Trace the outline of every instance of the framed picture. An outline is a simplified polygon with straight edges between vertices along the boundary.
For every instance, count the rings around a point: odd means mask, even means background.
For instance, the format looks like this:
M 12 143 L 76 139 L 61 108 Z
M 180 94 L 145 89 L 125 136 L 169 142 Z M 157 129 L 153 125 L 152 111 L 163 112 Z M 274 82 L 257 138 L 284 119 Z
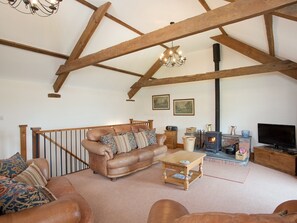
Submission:
M 166 94 L 162 95 L 153 95 L 152 98 L 152 109 L 155 110 L 170 110 L 170 96 L 169 94 Z
M 190 99 L 174 99 L 173 102 L 173 114 L 176 116 L 194 116 L 195 114 L 195 108 L 194 99 L 192 98 Z

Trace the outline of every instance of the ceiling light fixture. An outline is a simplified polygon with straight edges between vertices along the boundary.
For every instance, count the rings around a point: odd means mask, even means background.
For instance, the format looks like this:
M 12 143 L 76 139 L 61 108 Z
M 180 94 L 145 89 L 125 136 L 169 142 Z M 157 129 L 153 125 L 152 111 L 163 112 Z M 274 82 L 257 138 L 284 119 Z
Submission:
M 182 51 L 180 50 L 178 51 L 174 50 L 173 44 L 173 40 L 171 43 L 171 47 L 169 53 L 170 54 L 166 57 L 163 52 L 159 58 L 160 61 L 164 66 L 169 67 L 173 67 L 178 66 L 178 67 L 184 64 L 187 58 L 182 56 Z M 170 24 L 174 24 L 174 22 L 170 22 Z
M 60 2 L 62 2 L 62 0 L 6 0 L 6 2 L 1 1 L 1 3 L 8 4 L 13 8 L 22 13 L 27 14 L 36 14 L 39 16 L 43 17 L 47 17 L 57 12 L 59 7 Z

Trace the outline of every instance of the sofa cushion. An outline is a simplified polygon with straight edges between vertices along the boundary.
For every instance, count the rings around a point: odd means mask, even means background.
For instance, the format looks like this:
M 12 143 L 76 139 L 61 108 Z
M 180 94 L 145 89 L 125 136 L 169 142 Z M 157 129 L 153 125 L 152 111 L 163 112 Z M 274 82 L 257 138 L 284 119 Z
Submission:
M 117 153 L 120 154 L 118 153 L 123 153 L 130 152 L 131 150 L 131 148 L 129 140 L 127 134 L 122 135 L 114 136 L 113 137 L 116 143 L 117 149 Z
M 133 152 L 137 150 L 133 150 L 132 152 L 126 153 L 116 154 L 113 159 L 107 161 L 107 167 L 113 169 L 118 168 L 125 167 L 136 164 L 138 161 L 138 155 L 133 153 Z
M 18 182 L 13 179 L 7 178 L 2 176 L 0 179 L 0 204 L 1 202 L 0 211 L 0 215 L 19 211 L 48 203 L 55 200 L 55 197 L 51 194 L 49 190 L 43 187 L 39 186 L 31 186 L 21 182 Z
M 113 154 L 116 154 L 118 149 L 117 146 L 117 145 L 113 137 L 113 134 L 110 133 L 110 134 L 100 136 L 100 139 L 99 139 L 101 143 L 102 143 L 109 146 L 111 149 Z
M 167 146 L 165 145 L 160 146 L 160 145 L 155 144 L 150 146 L 149 146 L 146 148 L 152 151 L 153 151 L 154 155 L 154 156 L 158 156 L 162 154 L 165 154 L 167 151 Z
M 140 162 L 148 160 L 152 160 L 154 156 L 153 150 L 152 152 L 147 146 L 146 148 L 134 150 L 130 153 L 137 156 L 138 156 L 138 161 Z
M 19 153 L 17 153 L 11 157 L 7 159 L 0 160 L 0 175 L 12 178 L 16 176 L 26 169 L 28 166 Z
M 40 170 L 38 166 L 33 163 L 31 164 L 30 164 L 28 168 L 21 173 L 15 177 L 13 179 L 19 182 L 22 182 L 32 186 L 36 185 L 45 186 L 46 186 L 47 182 L 46 178 L 43 175 Z
M 145 130 L 140 128 L 139 130 L 142 132 L 145 132 L 148 142 L 149 145 L 156 144 L 157 144 L 157 140 L 155 130 L 156 132 L 156 129 L 152 129 L 152 130 L 149 129 Z
M 128 132 L 125 134 L 127 134 L 130 145 L 132 150 L 137 148 L 137 143 L 133 132 Z
M 100 128 L 96 128 L 92 129 L 87 132 L 87 139 L 91 141 L 97 141 L 97 143 L 100 139 L 100 135 L 101 136 L 109 134 L 113 134 L 115 133 L 113 129 L 114 128 L 108 127 L 102 127 Z
M 149 145 L 148 142 L 146 135 L 146 133 L 144 132 L 137 132 L 139 133 L 134 133 L 134 134 L 138 148 L 140 148 L 140 149 L 145 147 Z
M 75 190 L 73 186 L 69 180 L 68 180 L 66 176 L 61 176 L 59 177 L 55 177 L 51 178 L 48 182 L 47 187 L 58 199 L 62 197 L 66 194 L 70 194 L 75 193 Z
M 232 222 L 241 223 L 245 223 L 249 222 L 254 223 L 283 223 L 296 222 L 297 218 L 297 215 L 288 217 L 286 216 L 281 216 L 277 214 L 243 214 L 237 213 L 233 214 L 229 213 L 209 212 L 206 212 L 204 213 L 195 213 L 187 215 L 181 217 L 174 222 L 179 223 L 198 222 L 211 223 L 228 223 Z

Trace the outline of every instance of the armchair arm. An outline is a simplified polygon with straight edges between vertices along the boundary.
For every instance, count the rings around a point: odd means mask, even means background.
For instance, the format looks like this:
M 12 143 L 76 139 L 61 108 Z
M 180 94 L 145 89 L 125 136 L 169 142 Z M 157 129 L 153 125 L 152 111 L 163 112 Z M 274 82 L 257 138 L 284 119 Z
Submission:
M 147 223 L 170 223 L 174 222 L 174 220 L 185 215 L 189 214 L 189 213 L 185 207 L 176 201 L 164 199 L 158 201 L 154 203 L 150 210 Z
M 278 213 L 284 211 L 288 211 L 288 214 L 292 213 L 297 212 L 297 200 L 289 200 L 287 201 L 286 201 L 277 206 L 273 213 Z
M 74 201 L 67 199 L 60 199 L 41 206 L 35 207 L 21 211 L 0 216 L 0 223 L 57 223 L 75 223 L 80 222 L 81 216 L 78 204 Z
M 34 162 L 34 164 L 36 164 L 39 168 L 46 179 L 48 180 L 50 179 L 49 170 L 49 165 L 47 160 L 43 158 L 35 158 L 37 159 L 32 159 L 27 161 L 28 166 L 29 165 Z
M 164 145 L 164 143 L 166 139 L 166 135 L 164 134 L 156 134 L 157 142 L 158 145 Z
M 82 142 L 82 146 L 87 150 L 92 153 L 103 156 L 106 156 L 108 160 L 113 158 L 113 154 L 111 149 L 110 147 L 99 142 L 87 140 L 88 139 L 84 139 Z

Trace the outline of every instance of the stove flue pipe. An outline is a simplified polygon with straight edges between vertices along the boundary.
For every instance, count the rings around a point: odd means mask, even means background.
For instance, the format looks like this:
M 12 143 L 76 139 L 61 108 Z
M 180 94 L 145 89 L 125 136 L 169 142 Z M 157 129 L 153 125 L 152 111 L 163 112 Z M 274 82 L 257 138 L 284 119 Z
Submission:
M 215 79 L 215 131 L 220 132 L 220 79 Z M 215 71 L 219 71 L 220 69 L 219 64 L 220 66 L 220 44 L 216 43 L 217 44 L 213 44 L 213 59 L 215 67 Z

